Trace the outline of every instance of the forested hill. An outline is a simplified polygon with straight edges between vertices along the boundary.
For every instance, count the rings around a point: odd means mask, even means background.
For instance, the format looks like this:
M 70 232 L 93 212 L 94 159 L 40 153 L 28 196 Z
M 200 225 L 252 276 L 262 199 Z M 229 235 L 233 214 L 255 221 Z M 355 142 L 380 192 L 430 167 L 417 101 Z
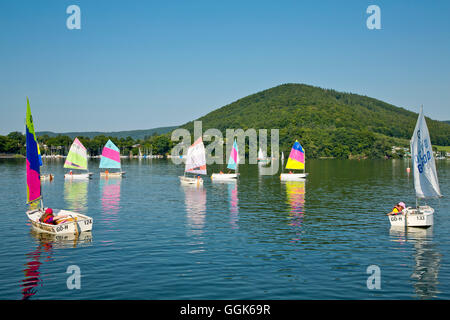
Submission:
M 171 127 L 162 127 L 150 129 L 138 130 L 125 131 L 109 132 L 77 132 L 57 133 L 46 131 L 37 132 L 36 134 L 39 136 L 44 136 L 46 135 L 50 137 L 55 137 L 59 135 L 68 136 L 72 139 L 76 138 L 81 136 L 91 138 L 102 135 L 110 137 L 121 138 L 125 138 L 130 137 L 134 139 L 144 139 L 153 135 L 160 135 L 168 133 L 177 128 L 177 126 L 173 126 Z
M 245 97 L 212 112 L 198 119 L 203 122 L 203 130 L 210 128 L 216 128 L 224 131 L 228 128 L 280 129 L 280 143 L 284 151 L 289 151 L 293 142 L 298 139 L 307 150 L 308 157 L 333 157 L 344 158 L 355 156 L 378 158 L 389 155 L 393 144 L 402 144 L 406 147 L 413 132 L 417 119 L 418 114 L 370 97 L 300 84 L 283 84 Z M 450 146 L 450 124 L 426 118 L 433 145 Z M 189 129 L 193 129 L 193 121 L 182 126 Z

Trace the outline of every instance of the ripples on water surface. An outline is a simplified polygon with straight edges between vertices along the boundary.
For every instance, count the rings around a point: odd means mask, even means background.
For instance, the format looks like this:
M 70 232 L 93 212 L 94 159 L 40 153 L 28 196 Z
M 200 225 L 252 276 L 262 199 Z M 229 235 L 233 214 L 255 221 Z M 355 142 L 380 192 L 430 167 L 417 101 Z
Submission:
M 449 193 L 450 160 L 436 161 L 443 199 L 428 202 L 436 209 L 434 228 L 426 230 L 392 230 L 385 215 L 398 200 L 412 206 L 415 201 L 412 178 L 406 174 L 407 161 L 362 161 L 310 160 L 307 165 L 310 174 L 306 182 L 280 182 L 279 176 L 260 176 L 256 165 L 240 165 L 241 179 L 236 183 L 212 183 L 207 176 L 203 188 L 181 187 L 177 176 L 183 174 L 183 166 L 177 166 L 166 160 L 124 160 L 125 179 L 99 179 L 98 161 L 92 159 L 89 164 L 94 176 L 89 182 L 64 182 L 62 161 L 46 160 L 41 171 L 55 173 L 54 182 L 44 182 L 42 187 L 46 205 L 55 208 L 73 209 L 94 217 L 93 233 L 56 238 L 32 232 L 25 215 L 25 160 L 0 159 L 0 205 L 2 209 L 0 260 L 0 299 L 413 299 L 450 299 L 449 262 L 450 244 Z M 70 265 L 79 265 L 82 274 L 80 290 L 67 290 L 67 269 Z M 368 276 L 366 270 L 372 264 L 381 268 L 381 290 L 369 290 L 366 284 Z M 208 170 L 209 174 L 221 168 L 212 165 Z

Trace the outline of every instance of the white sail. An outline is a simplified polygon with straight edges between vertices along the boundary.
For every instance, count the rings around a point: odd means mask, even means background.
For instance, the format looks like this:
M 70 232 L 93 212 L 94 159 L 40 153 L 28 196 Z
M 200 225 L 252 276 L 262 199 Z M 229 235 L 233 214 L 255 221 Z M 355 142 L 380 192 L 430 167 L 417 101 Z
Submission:
M 204 145 L 201 136 L 194 144 L 189 147 L 187 152 L 186 161 L 185 172 L 197 174 L 202 174 L 207 175 L 206 166 L 206 154 Z
M 413 163 L 414 179 L 414 184 L 417 198 L 430 198 L 441 197 L 442 195 L 440 191 L 438 179 L 432 147 L 428 129 L 426 123 L 423 113 L 423 108 L 421 108 L 420 112 L 414 132 L 410 142 L 411 151 L 411 155 Z
M 258 159 L 261 160 L 265 158 L 264 154 L 261 148 L 259 148 L 258 155 Z

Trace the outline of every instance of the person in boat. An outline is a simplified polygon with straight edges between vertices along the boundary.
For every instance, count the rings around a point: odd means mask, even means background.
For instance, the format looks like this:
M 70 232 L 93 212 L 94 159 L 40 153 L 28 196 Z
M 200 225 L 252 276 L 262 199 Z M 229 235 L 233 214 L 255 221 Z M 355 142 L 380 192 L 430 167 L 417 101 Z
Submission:
M 400 202 L 394 206 L 393 210 L 389 213 L 386 215 L 396 215 L 402 212 L 406 207 L 405 203 L 404 202 Z
M 106 168 L 105 173 L 107 176 L 109 173 L 109 172 Z
M 73 173 L 71 169 L 69 173 L 71 176 Z
M 67 215 L 59 215 L 55 216 L 53 212 L 52 208 L 47 208 L 42 216 L 41 215 L 40 221 L 46 224 L 53 224 L 55 225 L 61 222 L 59 221 L 67 217 Z

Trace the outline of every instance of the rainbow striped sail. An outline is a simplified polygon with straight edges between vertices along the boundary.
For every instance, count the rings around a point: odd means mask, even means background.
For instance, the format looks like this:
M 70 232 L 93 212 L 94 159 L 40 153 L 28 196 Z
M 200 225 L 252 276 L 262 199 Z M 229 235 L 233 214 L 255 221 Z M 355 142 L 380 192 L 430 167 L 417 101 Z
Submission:
M 305 154 L 304 150 L 298 141 L 296 140 L 292 148 L 287 162 L 286 169 L 295 169 L 304 170 L 305 168 Z
M 108 168 L 119 169 L 121 168 L 120 155 L 120 151 L 118 147 L 110 140 L 108 140 L 103 149 L 100 163 L 99 168 L 106 169 Z
M 28 98 L 27 99 L 26 126 L 26 165 L 27 187 L 27 202 L 29 203 L 35 201 L 41 197 L 40 165 L 42 165 L 42 161 L 38 144 L 36 136 Z
M 229 159 L 227 168 L 229 169 L 236 170 L 238 162 L 239 162 L 238 152 L 238 148 L 237 143 L 235 138 L 234 142 L 233 147 L 231 151 Z
M 76 137 L 70 149 L 64 165 L 64 168 L 74 169 L 87 170 L 87 150 L 83 145 L 78 139 Z

